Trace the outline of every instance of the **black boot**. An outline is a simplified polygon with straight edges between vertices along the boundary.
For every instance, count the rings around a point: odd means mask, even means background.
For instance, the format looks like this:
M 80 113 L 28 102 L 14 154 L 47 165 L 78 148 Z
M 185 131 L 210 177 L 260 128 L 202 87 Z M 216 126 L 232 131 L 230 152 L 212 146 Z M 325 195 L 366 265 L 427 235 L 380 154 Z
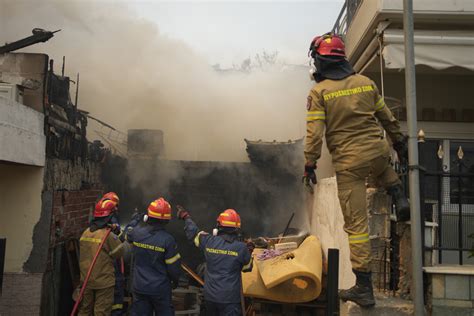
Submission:
M 339 297 L 344 301 L 352 301 L 362 307 L 370 307 L 375 305 L 375 301 L 373 293 L 373 288 L 371 278 L 371 272 L 364 272 L 353 270 L 356 276 L 356 285 L 351 288 L 347 290 L 341 290 L 339 293 Z
M 410 207 L 401 184 L 398 184 L 387 188 L 387 193 L 392 196 L 392 198 L 394 202 L 396 210 L 397 221 L 400 222 L 405 222 L 410 220 Z

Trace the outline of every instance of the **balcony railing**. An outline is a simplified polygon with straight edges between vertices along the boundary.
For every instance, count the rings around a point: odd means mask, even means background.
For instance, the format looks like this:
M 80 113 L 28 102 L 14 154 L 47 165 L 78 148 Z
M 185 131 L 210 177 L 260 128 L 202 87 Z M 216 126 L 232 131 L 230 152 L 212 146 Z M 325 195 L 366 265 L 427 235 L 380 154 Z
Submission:
M 359 7 L 363 0 L 345 0 L 342 8 L 334 26 L 332 32 L 336 34 L 345 35 L 347 30 L 351 23 Z

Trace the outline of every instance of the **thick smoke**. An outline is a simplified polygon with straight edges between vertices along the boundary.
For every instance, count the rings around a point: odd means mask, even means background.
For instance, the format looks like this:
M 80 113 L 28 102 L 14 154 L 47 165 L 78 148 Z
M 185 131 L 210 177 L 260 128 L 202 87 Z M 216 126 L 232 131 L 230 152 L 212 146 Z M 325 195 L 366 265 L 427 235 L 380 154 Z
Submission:
M 192 50 L 187 44 L 160 34 L 159 27 L 160 21 L 152 22 L 138 18 L 126 5 L 114 2 L 72 1 L 19 1 L 1 0 L 0 5 L 0 43 L 17 40 L 30 34 L 32 28 L 39 27 L 48 30 L 62 29 L 48 42 L 21 50 L 27 52 L 47 53 L 55 61 L 55 73 L 60 73 L 62 56 L 66 56 L 66 74 L 75 79 L 76 72 L 80 72 L 79 108 L 123 131 L 133 128 L 161 129 L 164 133 L 166 158 L 175 160 L 248 161 L 243 138 L 284 141 L 301 138 L 305 133 L 306 96 L 311 85 L 305 68 L 277 67 L 247 73 L 241 72 L 217 72 L 205 58 Z M 151 170 L 139 164 L 130 164 L 129 169 L 130 183 L 143 197 L 130 199 L 130 206 L 144 207 L 159 194 L 166 194 L 171 183 L 182 182 L 185 172 L 178 166 Z M 270 225 L 279 222 L 278 227 L 283 226 L 291 213 L 305 207 L 298 198 L 290 210 L 275 210 L 271 218 L 262 219 Z M 268 195 L 266 182 L 262 182 L 258 187 L 264 194 Z M 319 164 L 319 174 L 324 176 L 327 163 Z M 193 171 L 193 178 L 207 178 Z M 293 224 L 306 222 L 297 216 Z M 94 129 L 89 126 L 89 139 Z M 279 47 L 268 47 L 271 52 Z
M 243 139 L 285 140 L 300 138 L 305 134 L 304 112 L 306 95 L 311 84 L 304 70 L 282 70 L 280 66 L 264 71 L 225 74 L 216 72 L 208 63 L 204 57 L 197 54 L 186 44 L 163 35 L 159 31 L 160 20 L 154 23 L 138 18 L 127 6 L 110 1 L 98 3 L 90 1 L 27 2 L 3 0 L 0 6 L 1 33 L 0 42 L 12 41 L 29 34 L 32 28 L 39 27 L 49 30 L 63 29 L 55 37 L 45 44 L 39 44 L 23 50 L 31 52 L 45 52 L 56 61 L 56 72 L 60 72 L 62 56 L 66 55 L 66 73 L 74 79 L 76 73 L 81 72 L 79 107 L 123 131 L 129 128 L 143 128 L 162 129 L 164 133 L 167 159 L 197 160 L 247 161 Z

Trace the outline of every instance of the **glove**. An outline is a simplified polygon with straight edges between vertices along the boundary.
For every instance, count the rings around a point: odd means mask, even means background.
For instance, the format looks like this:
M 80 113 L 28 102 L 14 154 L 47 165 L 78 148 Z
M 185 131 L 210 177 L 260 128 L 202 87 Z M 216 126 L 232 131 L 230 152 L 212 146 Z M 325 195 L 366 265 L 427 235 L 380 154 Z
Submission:
M 112 232 L 116 235 L 117 235 L 117 236 L 121 234 L 121 232 L 120 225 L 118 224 L 108 224 L 108 227 L 110 227 Z
M 313 189 L 311 185 L 311 183 L 316 184 L 317 182 L 316 173 L 315 175 L 316 165 L 313 163 L 306 163 L 305 165 L 305 169 L 304 174 L 302 178 L 302 181 L 307 189 L 311 194 L 313 193 Z
M 315 171 L 317 167 L 316 166 L 314 163 L 306 163 L 305 165 L 303 178 L 303 182 L 305 183 L 311 181 L 311 183 L 316 184 L 317 182 Z
M 182 220 L 187 220 L 185 219 L 190 218 L 190 214 L 182 207 L 183 206 L 177 205 L 178 212 L 177 213 L 177 217 Z
M 409 137 L 405 136 L 400 140 L 398 141 L 393 143 L 393 147 L 396 152 L 400 162 L 401 163 L 403 164 L 408 162 L 408 143 L 407 145 L 408 138 Z
M 250 254 L 252 254 L 255 248 L 255 244 L 251 241 L 247 241 L 246 244 L 248 251 L 249 249 Z
M 139 222 L 142 220 L 144 214 L 139 212 L 137 208 L 136 207 L 131 217 L 131 221 L 134 221 L 138 223 Z

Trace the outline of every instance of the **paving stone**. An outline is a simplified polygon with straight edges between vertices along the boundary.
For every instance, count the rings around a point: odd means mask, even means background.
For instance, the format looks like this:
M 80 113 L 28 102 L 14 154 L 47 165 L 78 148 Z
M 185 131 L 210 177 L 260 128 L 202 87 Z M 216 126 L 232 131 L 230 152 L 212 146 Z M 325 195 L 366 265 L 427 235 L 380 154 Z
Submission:
M 376 296 L 376 305 L 371 308 L 360 308 L 357 304 L 350 302 L 345 303 L 341 301 L 341 308 L 340 315 L 343 316 L 410 316 L 414 315 L 413 302 L 394 297 L 390 297 L 383 294 L 377 293 Z

